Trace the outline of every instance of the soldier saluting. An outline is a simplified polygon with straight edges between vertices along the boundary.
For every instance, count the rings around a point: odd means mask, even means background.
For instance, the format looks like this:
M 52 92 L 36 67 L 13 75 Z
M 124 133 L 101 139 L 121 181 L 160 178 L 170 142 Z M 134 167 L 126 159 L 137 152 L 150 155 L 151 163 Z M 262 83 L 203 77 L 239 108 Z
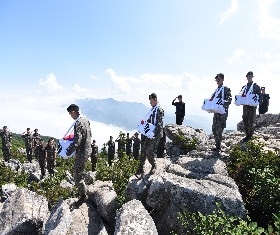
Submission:
M 175 111 L 176 117 L 176 124 L 178 125 L 182 125 L 182 123 L 184 119 L 185 113 L 185 104 L 186 103 L 182 102 L 182 95 L 180 95 L 177 97 L 172 101 L 172 105 L 176 106 L 176 113 Z M 175 101 L 178 97 L 178 99 L 179 102 L 175 102 Z
M 133 140 L 133 156 L 135 160 L 139 160 L 139 154 L 141 141 L 138 137 L 138 133 L 137 131 L 134 135 L 134 136 L 131 137 L 131 140 Z
M 98 145 L 97 147 L 96 142 L 97 141 L 93 140 L 91 146 L 92 150 L 91 157 L 92 171 L 95 171 L 97 161 L 98 155 Z
M 4 160 L 7 161 L 10 159 L 11 153 L 12 140 L 12 136 L 10 132 L 8 130 L 7 126 L 4 126 L 3 128 L 3 132 L 0 133 L 0 135 L 2 139 L 2 151 L 4 156 Z

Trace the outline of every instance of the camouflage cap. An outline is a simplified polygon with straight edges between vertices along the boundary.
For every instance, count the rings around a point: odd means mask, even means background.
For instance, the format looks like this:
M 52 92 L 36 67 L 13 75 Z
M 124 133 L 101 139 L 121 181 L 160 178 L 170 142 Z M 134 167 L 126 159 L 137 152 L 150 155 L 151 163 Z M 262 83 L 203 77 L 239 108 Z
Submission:
M 153 98 L 153 99 L 157 99 L 157 95 L 155 93 L 151 93 L 153 94 L 149 95 L 149 100 Z
M 253 76 L 253 72 L 251 71 L 249 71 L 246 76 L 246 77 L 250 75 Z
M 114 137 L 110 136 L 110 139 Z
M 27 131 L 31 130 L 29 129 L 31 128 L 27 128 Z
M 35 130 L 34 128 L 34 132 L 37 130 L 38 131 L 37 127 Z
M 265 90 L 265 87 L 261 87 L 261 90 Z
M 218 75 L 214 78 L 217 79 L 219 78 L 224 79 L 224 74 L 222 73 L 218 73 L 220 74 L 216 74 Z
M 137 135 L 138 137 L 139 133 L 137 132 L 133 135 Z
M 68 112 L 73 111 L 79 112 L 79 107 L 75 104 L 71 104 L 67 109 Z
M 7 126 L 3 126 L 3 129 L 7 129 Z
M 182 95 L 178 95 L 178 98 L 182 98 Z
M 91 142 L 96 143 L 96 141 L 94 140 Z

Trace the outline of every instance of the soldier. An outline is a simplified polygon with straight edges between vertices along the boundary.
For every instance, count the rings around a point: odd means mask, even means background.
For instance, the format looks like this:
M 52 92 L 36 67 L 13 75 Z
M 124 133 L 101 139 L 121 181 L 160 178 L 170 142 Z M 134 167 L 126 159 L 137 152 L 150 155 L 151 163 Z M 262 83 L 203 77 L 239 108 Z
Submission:
M 123 140 L 121 133 L 119 136 L 115 141 L 116 142 L 118 142 L 118 147 L 117 151 L 118 153 L 118 157 L 122 156 L 122 154 L 125 150 L 125 140 Z
M 166 143 L 166 136 L 164 130 L 163 132 L 163 137 L 161 137 L 157 148 L 157 158 L 163 158 L 164 151 Z
M 229 87 L 224 86 L 223 93 L 224 91 L 224 101 L 223 106 L 225 109 L 225 114 L 215 113 L 214 112 L 213 121 L 212 130 L 215 140 L 216 147 L 211 150 L 219 152 L 221 150 L 222 134 L 225 127 L 226 129 L 226 122 L 228 115 L 228 110 L 230 103 L 231 105 L 232 98 L 231 91 Z M 224 78 L 224 74 L 220 73 L 215 77 L 215 80 L 218 85 L 218 89 L 219 89 L 223 86 Z M 215 97 L 218 98 L 222 98 L 222 90 L 218 90 L 216 91 L 220 93 Z M 215 94 L 215 92 L 211 98 L 214 98 Z
M 35 158 L 38 162 L 38 149 L 35 147 L 39 145 L 40 139 L 40 133 L 39 135 L 38 130 L 37 127 L 34 131 L 33 136 L 33 146 Z
M 146 137 L 143 147 L 143 149 L 141 149 L 140 164 L 138 169 L 136 173 L 134 174 L 139 175 L 140 175 L 144 173 L 144 164 L 147 157 L 149 162 L 152 166 L 150 173 L 154 175 L 156 168 L 156 163 L 155 159 L 156 155 L 157 147 L 160 140 L 163 136 L 163 124 L 164 110 L 160 107 L 158 102 L 157 100 L 157 96 L 155 93 L 151 93 L 153 94 L 149 95 L 150 104 L 152 107 L 151 111 L 152 113 L 147 121 L 149 123 L 153 124 L 155 127 L 153 134 L 154 134 L 152 138 L 148 137 Z
M 92 150 L 91 157 L 92 171 L 95 171 L 97 161 L 98 155 L 98 145 L 97 147 L 96 142 L 94 139 L 91 145 Z
M 40 144 L 35 146 L 35 150 L 37 150 L 39 164 L 41 169 L 41 180 L 45 175 L 45 170 L 46 156 L 45 151 L 44 140 L 42 139 L 40 139 L 39 143 Z
M 269 101 L 270 97 L 268 93 L 267 95 L 265 92 L 265 87 L 261 87 L 261 91 L 263 100 L 262 104 L 259 105 L 259 114 L 264 114 L 268 111 Z
M 242 115 L 244 126 L 246 137 L 242 139 L 245 142 L 250 141 L 252 137 L 255 129 L 256 113 L 256 106 L 243 105 L 243 115 Z M 254 76 L 252 71 L 249 71 L 246 76 L 248 81 L 247 85 L 243 86 L 242 89 L 246 86 L 246 95 L 249 90 L 253 82 L 252 80 Z M 256 94 L 259 95 L 259 104 L 263 103 L 262 102 L 262 95 L 260 89 L 260 87 L 255 83 L 254 82 L 252 94 Z
M 26 132 L 23 132 L 21 136 L 25 139 L 25 143 L 27 158 L 27 159 L 31 164 L 32 158 L 32 145 L 33 143 L 32 132 L 30 132 L 30 128 L 27 128 L 27 132 L 28 133 L 24 134 Z
M 135 160 L 139 160 L 139 154 L 141 141 L 138 137 L 138 133 L 137 131 L 134 135 L 134 136 L 131 137 L 131 140 L 133 140 L 133 156 Z
M 128 156 L 132 155 L 131 154 L 132 141 L 129 137 L 129 133 L 127 133 L 126 144 L 126 155 Z
M 74 140 L 67 149 L 66 155 L 69 156 L 76 150 L 76 153 L 74 167 L 74 178 L 75 184 L 78 189 L 78 192 L 80 196 L 79 200 L 74 205 L 79 206 L 86 198 L 86 186 L 83 177 L 83 172 L 85 168 L 85 164 L 87 160 L 91 154 L 91 132 L 90 123 L 85 117 L 81 117 L 79 111 L 79 107 L 75 104 L 71 104 L 67 109 L 67 110 L 71 116 L 76 122 L 74 126 Z
M 108 163 L 110 167 L 112 164 L 112 160 L 114 159 L 115 149 L 115 141 L 114 143 L 113 138 L 114 137 L 110 136 L 110 140 L 106 143 L 106 146 L 108 146 Z
M 0 133 L 0 135 L 2 139 L 2 150 L 5 162 L 6 161 L 8 161 L 10 159 L 11 153 L 12 140 L 12 136 L 10 132 L 8 130 L 7 126 L 4 126 L 3 128 L 3 132 Z
M 54 138 L 50 138 L 48 141 L 48 145 L 45 148 L 45 158 L 47 161 L 47 169 L 49 173 L 49 174 L 54 175 L 54 171 L 56 155 L 56 147 L 54 145 Z
M 179 97 L 175 97 L 175 98 L 172 102 L 172 105 L 176 106 L 176 113 L 175 111 L 176 117 L 176 124 L 178 125 L 182 125 L 183 119 L 184 121 L 185 111 L 185 104 L 186 103 L 182 102 L 182 95 L 177 96 Z M 175 102 L 176 98 L 177 98 L 178 98 L 179 102 Z

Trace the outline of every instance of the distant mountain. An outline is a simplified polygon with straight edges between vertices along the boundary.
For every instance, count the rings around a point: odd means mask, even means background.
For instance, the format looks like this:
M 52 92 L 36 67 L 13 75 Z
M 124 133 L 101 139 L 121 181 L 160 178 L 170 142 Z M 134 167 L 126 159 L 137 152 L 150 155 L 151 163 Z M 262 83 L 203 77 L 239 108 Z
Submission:
M 139 122 L 143 117 L 149 110 L 150 108 L 140 103 L 134 102 L 117 101 L 111 98 L 106 99 L 81 99 L 76 101 L 77 105 L 81 108 L 82 113 L 86 115 L 88 119 L 106 124 L 111 124 L 123 128 L 128 131 L 136 129 Z M 196 123 L 190 120 L 186 117 L 183 124 L 189 126 L 196 128 L 202 128 L 208 132 L 203 126 Z M 175 113 L 174 116 L 166 115 L 164 117 L 164 124 L 175 123 Z M 192 115 L 191 119 L 195 119 Z M 200 123 L 204 123 L 203 119 Z

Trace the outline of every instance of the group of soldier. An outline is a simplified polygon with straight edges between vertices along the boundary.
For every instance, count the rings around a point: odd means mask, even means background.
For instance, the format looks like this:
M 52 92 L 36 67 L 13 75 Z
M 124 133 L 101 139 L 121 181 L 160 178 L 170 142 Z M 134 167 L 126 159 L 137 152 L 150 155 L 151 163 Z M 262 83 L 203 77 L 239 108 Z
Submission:
M 115 142 L 118 142 L 118 154 L 121 158 L 121 153 L 126 152 L 126 154 L 140 160 L 140 165 L 135 175 L 138 177 L 144 173 L 144 166 L 146 158 L 151 165 L 151 169 L 149 173 L 153 174 L 157 168 L 155 157 L 162 157 L 165 143 L 165 136 L 163 126 L 164 111 L 158 102 L 156 93 L 152 93 L 149 97 L 151 108 L 147 122 L 154 127 L 152 135 L 146 136 L 145 133 L 141 133 L 141 140 L 137 131 L 130 139 L 129 132 L 124 140 L 121 134 L 114 142 L 112 135 L 106 145 L 108 148 L 108 163 L 111 167 L 115 154 Z M 83 173 L 87 159 L 91 157 L 93 172 L 95 169 L 98 156 L 98 147 L 95 140 L 91 141 L 92 134 L 91 133 L 90 122 L 84 117 L 80 115 L 79 108 L 76 104 L 72 104 L 66 109 L 70 115 L 75 121 L 74 128 L 74 140 L 66 150 L 66 155 L 69 156 L 75 151 L 74 176 L 75 185 L 77 186 L 80 197 L 76 204 L 78 207 L 86 198 L 86 187 L 83 177 Z M 48 171 L 53 173 L 53 169 L 56 156 L 56 152 L 53 140 L 49 140 L 48 145 L 44 147 L 43 141 L 39 136 L 37 128 L 33 131 L 35 132 L 32 136 L 28 127 L 27 133 L 23 132 L 21 137 L 25 138 L 26 151 L 28 160 L 31 161 L 32 157 L 32 149 L 35 149 L 35 155 L 39 160 L 42 169 L 45 164 L 47 159 Z M 222 132 L 226 126 L 226 122 L 228 115 L 228 109 L 232 99 L 230 88 L 224 86 L 222 95 L 222 91 L 218 94 L 213 94 L 213 97 L 224 98 L 223 105 L 226 111 L 224 114 L 214 113 L 212 131 L 215 138 L 216 147 L 212 151 L 221 151 Z M 244 124 L 246 137 L 242 140 L 246 142 L 251 139 L 255 128 L 256 110 L 256 106 L 243 105 L 243 114 L 242 116 Z M 182 100 L 182 96 L 180 95 L 172 101 L 172 105 L 176 106 L 176 123 L 181 126 L 185 115 L 185 104 Z M 10 149 L 12 142 L 12 137 L 7 131 L 7 127 L 4 127 L 4 132 L 1 133 L 2 141 L 2 149 L 5 159 L 9 159 Z M 259 86 L 254 82 L 253 89 L 253 94 L 257 94 L 259 98 L 259 103 L 262 104 L 264 97 Z M 246 91 L 247 93 L 253 83 L 253 72 L 249 71 L 246 76 L 247 80 Z M 223 86 L 224 78 L 224 74 L 220 73 L 214 78 L 219 88 Z M 174 101 L 178 98 L 178 102 Z M 134 149 L 131 151 L 131 146 Z M 45 174 L 43 169 L 42 174 Z

